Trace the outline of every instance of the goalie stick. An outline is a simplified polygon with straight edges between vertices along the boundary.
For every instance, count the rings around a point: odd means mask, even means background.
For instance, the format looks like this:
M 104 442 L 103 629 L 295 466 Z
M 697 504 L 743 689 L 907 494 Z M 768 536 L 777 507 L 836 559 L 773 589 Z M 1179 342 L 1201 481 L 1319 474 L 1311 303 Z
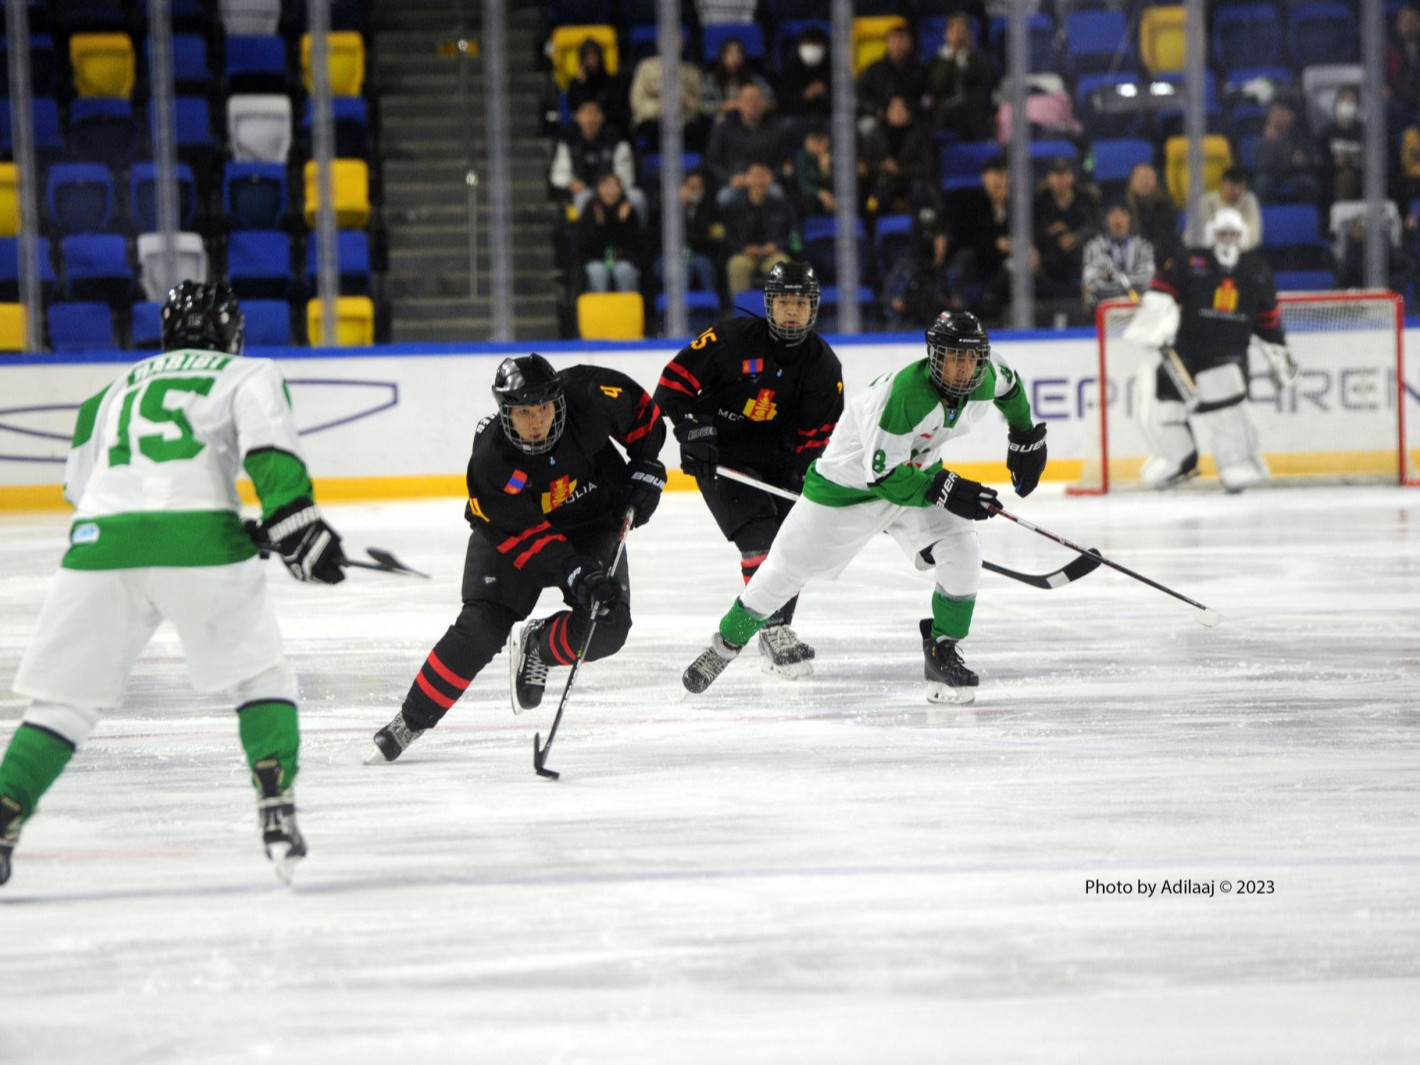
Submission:
M 588 629 L 572 665 L 545 745 L 541 744 L 540 733 L 535 733 L 533 762 L 536 773 L 540 776 L 554 781 L 560 778 L 560 772 L 546 768 L 547 755 L 552 745 L 580 667 L 591 642 L 597 624 L 599 602 L 593 601 Z M 614 575 L 619 565 L 625 549 L 626 540 L 636 512 L 633 506 L 626 510 L 619 532 L 617 548 L 608 571 Z
M 366 552 L 374 561 L 368 562 L 363 560 L 342 557 L 341 566 L 369 569 L 403 575 L 416 576 L 427 580 L 429 575 L 404 564 L 389 551 L 379 547 L 367 547 Z M 245 530 L 257 548 L 263 561 L 273 554 L 279 555 L 279 549 L 265 535 L 257 521 L 249 519 L 244 522 Z
M 1101 560 L 1097 551 L 1091 549 L 1061 568 L 1046 574 L 1033 574 L 1018 572 L 983 559 L 982 567 L 989 571 L 1032 586 L 1048 590 L 1064 586 L 1085 576 L 1099 567 Z M 785 499 L 798 500 L 799 494 L 759 480 L 732 468 L 717 466 L 717 474 Z M 932 562 L 929 548 L 919 552 L 919 556 L 928 567 Z
M 1182 399 L 1186 409 L 1190 414 L 1196 409 L 1200 402 L 1195 381 L 1171 342 L 1160 346 L 1161 362 L 1162 367 Z M 1109 255 L 1108 261 L 1117 283 L 1124 287 L 1130 300 L 1137 306 L 1141 301 L 1141 297 L 1117 262 Z

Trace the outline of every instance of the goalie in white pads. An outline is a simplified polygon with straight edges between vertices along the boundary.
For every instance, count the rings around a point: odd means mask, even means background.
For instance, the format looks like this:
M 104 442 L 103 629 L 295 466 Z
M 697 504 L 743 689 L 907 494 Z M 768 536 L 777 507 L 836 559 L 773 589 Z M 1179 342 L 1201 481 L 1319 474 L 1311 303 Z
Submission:
M 765 559 L 719 624 L 710 644 L 683 673 L 684 687 L 701 693 L 810 578 L 835 577 L 877 533 L 887 531 L 914 562 L 934 570 L 932 616 L 919 621 L 931 702 L 972 703 L 979 678 L 965 664 L 956 646 L 969 633 L 983 561 L 974 522 L 994 516 L 998 508 L 996 490 L 944 468 L 940 452 L 995 408 L 1005 416 L 1009 429 L 1008 469 L 1018 496 L 1035 490 L 1046 463 L 1045 424 L 1034 424 L 1026 393 L 1013 370 L 991 355 L 989 339 L 977 318 L 968 312 L 944 312 L 926 332 L 927 357 L 878 378 L 847 405 L 822 454 L 809 468 L 801 499 L 793 505 Z
M 1161 353 L 1152 382 L 1146 373 L 1140 377 L 1140 422 L 1153 452 L 1139 474 L 1147 486 L 1167 490 L 1198 472 L 1199 433 L 1210 446 L 1224 489 L 1237 493 L 1270 477 L 1246 403 L 1248 396 L 1247 358 L 1250 340 L 1255 335 L 1270 366 L 1270 376 L 1279 388 L 1294 380 L 1298 370 L 1287 349 L 1272 271 L 1259 252 L 1240 250 L 1245 224 L 1236 210 L 1224 207 L 1208 222 L 1205 247 L 1190 247 L 1165 261 L 1123 336 Z

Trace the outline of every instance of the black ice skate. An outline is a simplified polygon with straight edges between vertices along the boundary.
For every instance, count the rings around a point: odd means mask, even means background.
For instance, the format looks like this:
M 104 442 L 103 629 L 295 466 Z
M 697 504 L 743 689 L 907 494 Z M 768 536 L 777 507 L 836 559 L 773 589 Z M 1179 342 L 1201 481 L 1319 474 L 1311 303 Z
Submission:
M 957 641 L 945 637 L 935 638 L 931 635 L 932 619 L 923 619 L 920 623 L 925 658 L 924 677 L 929 682 L 928 697 L 930 702 L 963 704 L 973 702 L 979 681 L 978 675 L 966 667 L 957 649 Z
M 375 764 L 381 761 L 390 762 L 395 760 L 417 739 L 424 733 L 425 729 L 413 729 L 406 723 L 402 709 L 389 723 L 374 734 L 375 751 L 366 758 L 366 764 Z
M 306 844 L 297 827 L 293 789 L 282 790 L 279 783 L 281 772 L 279 764 L 273 760 L 258 762 L 253 774 L 260 793 L 258 804 L 260 830 L 267 856 L 274 864 L 278 876 L 284 883 L 290 883 L 296 862 L 307 855 Z
M 540 651 L 540 637 L 545 623 L 545 619 L 525 624 L 520 632 L 510 639 L 510 678 L 513 695 L 513 710 L 515 714 L 538 706 L 542 700 L 549 668 Z
M 765 672 L 772 672 L 789 679 L 793 679 L 812 674 L 812 660 L 815 656 L 814 648 L 803 642 L 788 624 L 771 624 L 764 627 L 758 634 L 759 647 L 764 659 L 763 668 Z
M 712 637 L 710 644 L 683 673 L 683 685 L 690 692 L 696 694 L 704 692 L 715 679 L 743 649 L 730 644 L 717 632 Z
M 19 803 L 7 795 L 0 798 L 0 886 L 9 879 L 11 868 L 11 859 L 14 848 L 18 842 L 22 822 Z

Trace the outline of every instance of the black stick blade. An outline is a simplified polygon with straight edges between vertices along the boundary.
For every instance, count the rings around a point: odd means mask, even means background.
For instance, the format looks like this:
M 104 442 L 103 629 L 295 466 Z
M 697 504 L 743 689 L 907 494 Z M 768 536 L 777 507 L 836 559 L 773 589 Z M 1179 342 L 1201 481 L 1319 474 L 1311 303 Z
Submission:
M 534 755 L 533 759 L 535 771 L 538 775 L 551 780 L 558 780 L 561 774 L 556 771 L 548 769 L 545 766 L 547 750 L 541 746 L 540 733 L 536 733 L 534 739 Z
M 390 552 L 384 549 L 376 547 L 366 547 L 366 553 L 379 564 L 379 567 L 390 572 L 412 575 L 427 579 L 429 575 L 404 564 Z

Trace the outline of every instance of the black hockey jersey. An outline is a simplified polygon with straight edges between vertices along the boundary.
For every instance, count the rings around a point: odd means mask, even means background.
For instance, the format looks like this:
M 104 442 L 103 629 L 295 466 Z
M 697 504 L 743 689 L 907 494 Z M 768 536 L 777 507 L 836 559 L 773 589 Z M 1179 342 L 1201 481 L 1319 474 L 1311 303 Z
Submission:
M 791 348 L 771 337 L 765 319 L 744 315 L 718 323 L 685 346 L 663 370 L 654 399 L 677 426 L 690 416 L 716 425 L 721 459 L 728 465 L 744 465 L 762 471 L 786 466 L 801 474 L 822 451 L 843 410 L 842 367 L 832 348 L 815 333 Z
M 1252 333 L 1271 343 L 1285 343 L 1274 278 L 1266 260 L 1256 251 L 1243 251 L 1233 271 L 1225 271 L 1207 247 L 1191 247 L 1166 260 L 1150 287 L 1168 295 L 1180 305 L 1181 317 L 1173 345 L 1188 366 L 1208 366 L 1244 359 Z
M 559 584 L 577 554 L 566 534 L 617 526 L 626 505 L 627 462 L 655 461 L 667 435 L 659 408 L 641 386 L 619 371 L 583 364 L 560 372 L 565 391 L 566 413 L 563 431 L 551 451 L 530 456 L 510 442 L 497 415 L 486 417 L 477 428 L 467 472 L 468 502 L 464 515 L 476 533 L 484 535 L 513 566 L 547 585 Z M 624 460 L 613 440 L 626 451 Z

